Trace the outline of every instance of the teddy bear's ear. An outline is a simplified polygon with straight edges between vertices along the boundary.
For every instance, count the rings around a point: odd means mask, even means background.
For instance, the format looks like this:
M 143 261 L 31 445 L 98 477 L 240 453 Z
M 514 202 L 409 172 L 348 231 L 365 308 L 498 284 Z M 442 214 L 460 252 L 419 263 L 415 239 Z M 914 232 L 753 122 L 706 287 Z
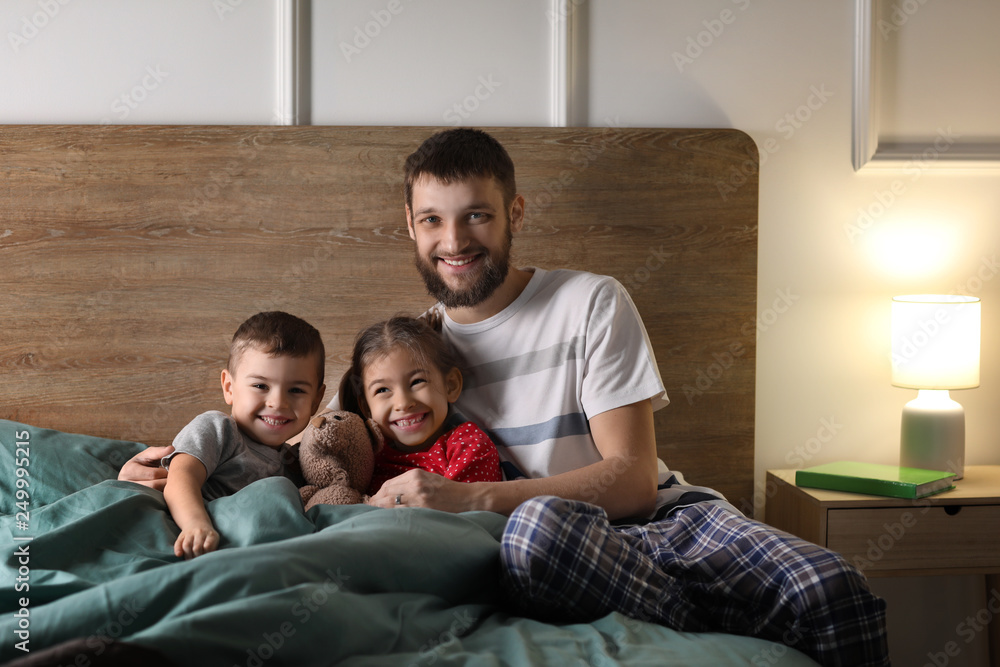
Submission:
M 385 445 L 385 440 L 382 432 L 376 421 L 370 418 L 365 419 L 365 423 L 371 435 L 373 450 L 376 453 L 380 451 Z

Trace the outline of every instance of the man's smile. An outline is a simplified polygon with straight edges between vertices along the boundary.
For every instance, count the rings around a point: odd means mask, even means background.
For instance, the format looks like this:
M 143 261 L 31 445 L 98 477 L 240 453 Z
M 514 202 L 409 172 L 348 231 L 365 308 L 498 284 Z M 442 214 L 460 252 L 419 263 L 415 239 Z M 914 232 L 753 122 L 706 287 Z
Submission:
M 454 259 L 440 258 L 442 261 L 450 266 L 457 267 L 465 266 L 475 260 L 476 258 L 475 256 L 461 259 Z

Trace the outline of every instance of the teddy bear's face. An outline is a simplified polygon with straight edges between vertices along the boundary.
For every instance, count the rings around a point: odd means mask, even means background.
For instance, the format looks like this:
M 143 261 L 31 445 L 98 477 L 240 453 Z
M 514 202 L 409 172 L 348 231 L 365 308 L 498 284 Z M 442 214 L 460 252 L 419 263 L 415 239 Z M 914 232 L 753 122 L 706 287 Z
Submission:
M 353 488 L 364 491 L 369 483 L 374 467 L 374 453 L 384 445 L 381 433 L 374 423 L 369 424 L 359 415 L 343 411 L 336 411 L 313 418 L 303 435 L 300 447 L 300 461 L 303 475 L 308 483 L 322 487 L 346 483 Z

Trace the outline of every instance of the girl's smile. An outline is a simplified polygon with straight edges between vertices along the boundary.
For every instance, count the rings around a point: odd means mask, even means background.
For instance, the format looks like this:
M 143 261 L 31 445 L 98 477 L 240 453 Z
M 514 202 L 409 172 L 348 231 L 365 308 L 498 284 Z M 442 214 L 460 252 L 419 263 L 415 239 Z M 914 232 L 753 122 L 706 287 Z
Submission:
M 432 366 L 417 359 L 404 347 L 398 346 L 386 355 L 367 364 L 362 377 L 365 398 L 371 415 L 389 440 L 408 449 L 430 447 L 443 432 L 451 403 L 458 398 L 461 390 L 461 372 L 453 368 L 446 376 Z

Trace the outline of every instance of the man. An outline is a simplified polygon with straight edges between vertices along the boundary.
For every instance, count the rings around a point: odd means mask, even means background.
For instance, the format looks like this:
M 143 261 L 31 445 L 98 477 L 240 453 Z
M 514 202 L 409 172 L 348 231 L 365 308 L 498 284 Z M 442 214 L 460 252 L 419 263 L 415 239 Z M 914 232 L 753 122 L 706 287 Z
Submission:
M 513 165 L 505 149 L 485 132 L 459 128 L 431 136 L 406 162 L 404 187 L 408 231 L 415 244 L 415 261 L 427 287 L 444 309 L 444 332 L 466 361 L 466 385 L 457 407 L 467 418 L 485 426 L 500 449 L 508 482 L 457 483 L 418 469 L 388 480 L 370 502 L 381 507 L 418 506 L 448 511 L 487 510 L 510 515 L 501 546 L 504 582 L 511 599 L 529 613 L 567 620 L 592 620 L 613 611 L 682 630 L 734 632 L 787 642 L 827 665 L 888 665 L 883 602 L 871 594 L 863 577 L 838 555 L 745 518 L 713 490 L 680 485 L 676 476 L 658 468 L 652 412 L 668 402 L 641 320 L 625 289 L 614 279 L 583 272 L 510 267 L 511 240 L 524 225 L 524 199 L 516 193 Z M 146 475 L 129 462 L 119 478 L 139 481 Z M 608 520 L 643 517 L 629 525 L 613 529 Z

